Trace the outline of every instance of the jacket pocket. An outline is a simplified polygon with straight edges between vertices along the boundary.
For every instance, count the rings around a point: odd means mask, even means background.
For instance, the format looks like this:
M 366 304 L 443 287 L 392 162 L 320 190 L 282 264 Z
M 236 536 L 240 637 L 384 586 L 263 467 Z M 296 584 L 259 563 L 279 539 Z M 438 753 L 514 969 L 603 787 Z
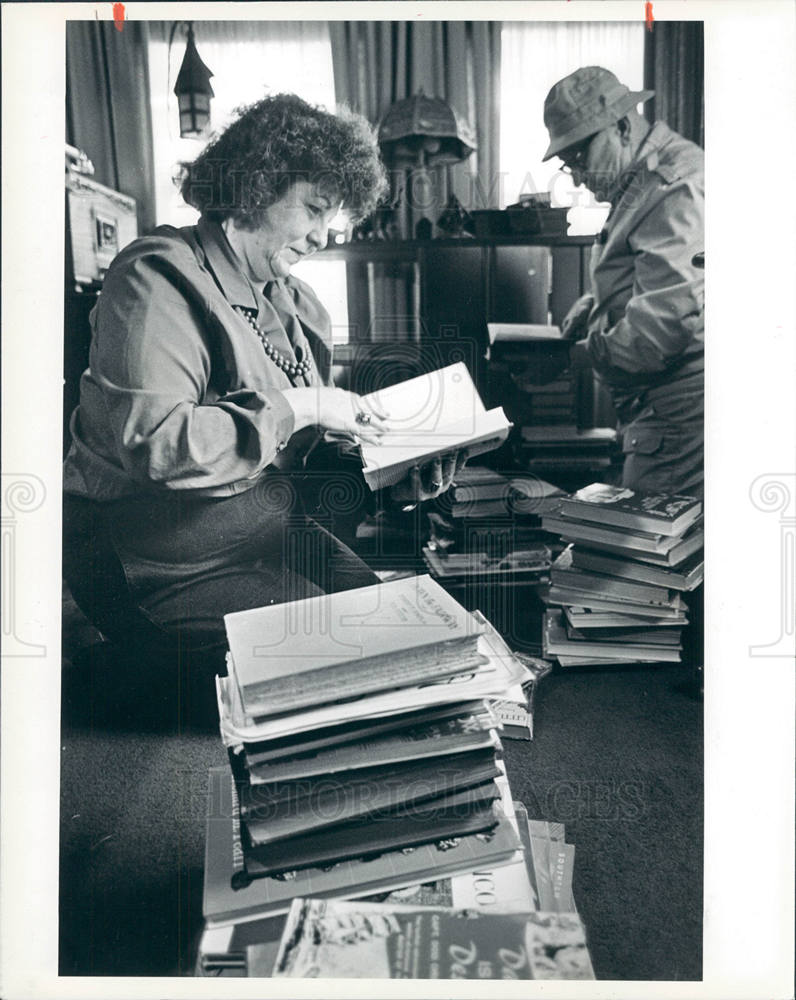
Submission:
M 635 453 L 645 455 L 653 455 L 662 449 L 664 438 L 664 433 L 658 430 L 629 428 L 625 433 L 623 439 L 623 450 L 624 454 Z

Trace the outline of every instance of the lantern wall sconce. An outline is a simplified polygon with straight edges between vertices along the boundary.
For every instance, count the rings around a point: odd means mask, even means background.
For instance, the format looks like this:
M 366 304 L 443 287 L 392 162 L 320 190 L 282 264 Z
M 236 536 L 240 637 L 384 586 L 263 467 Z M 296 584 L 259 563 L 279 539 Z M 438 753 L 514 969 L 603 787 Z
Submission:
M 210 121 L 210 101 L 214 93 L 209 81 L 213 74 L 200 58 L 196 47 L 193 29 L 193 22 L 187 22 L 186 49 L 173 91 L 178 99 L 180 127 L 180 137 L 198 138 L 204 134 Z M 172 29 L 172 39 L 176 29 L 181 22 L 177 22 Z

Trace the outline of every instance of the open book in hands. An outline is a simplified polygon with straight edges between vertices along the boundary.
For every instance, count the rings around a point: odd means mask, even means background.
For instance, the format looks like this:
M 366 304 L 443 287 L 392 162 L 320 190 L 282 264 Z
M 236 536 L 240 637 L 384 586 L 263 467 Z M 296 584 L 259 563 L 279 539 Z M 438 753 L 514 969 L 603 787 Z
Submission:
M 388 432 L 380 445 L 361 444 L 365 480 L 372 490 L 394 485 L 404 479 L 413 466 L 425 464 L 439 456 L 459 452 L 469 457 L 496 449 L 504 442 L 512 425 L 501 408 L 486 410 L 479 396 L 466 365 L 460 362 L 368 394 L 361 398 L 376 410 L 387 415 Z

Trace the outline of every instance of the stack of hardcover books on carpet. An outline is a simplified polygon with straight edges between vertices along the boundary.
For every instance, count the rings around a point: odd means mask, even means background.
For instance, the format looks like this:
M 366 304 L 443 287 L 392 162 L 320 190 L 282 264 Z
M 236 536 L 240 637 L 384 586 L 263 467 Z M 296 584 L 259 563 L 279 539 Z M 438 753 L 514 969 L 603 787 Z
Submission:
M 683 629 L 687 624 L 687 604 L 683 594 L 694 590 L 704 578 L 702 503 L 688 496 L 643 493 L 596 482 L 562 501 L 557 512 L 543 518 L 544 526 L 570 543 L 552 565 L 543 636 L 543 654 L 568 667 L 583 664 L 680 661 Z
M 555 510 L 565 494 L 561 489 L 534 476 L 506 473 L 475 465 L 461 470 L 447 496 L 438 503 L 439 512 L 431 516 L 432 536 L 422 552 L 429 573 L 446 587 L 456 587 L 469 581 L 480 579 L 497 586 L 536 583 L 549 578 L 549 571 L 557 542 L 556 536 L 549 537 L 541 528 L 542 515 Z
M 455 873 L 470 872 L 515 860 L 521 845 L 514 822 L 507 815 L 508 790 L 500 791 L 498 720 L 492 704 L 510 698 L 533 676 L 480 614 L 467 611 L 426 575 L 225 616 L 229 644 L 228 675 L 217 680 L 221 732 L 232 768 L 211 770 L 204 904 L 206 927 L 199 962 L 206 971 L 230 951 L 227 942 L 235 925 L 284 914 L 295 896 L 345 898 L 398 888 Z

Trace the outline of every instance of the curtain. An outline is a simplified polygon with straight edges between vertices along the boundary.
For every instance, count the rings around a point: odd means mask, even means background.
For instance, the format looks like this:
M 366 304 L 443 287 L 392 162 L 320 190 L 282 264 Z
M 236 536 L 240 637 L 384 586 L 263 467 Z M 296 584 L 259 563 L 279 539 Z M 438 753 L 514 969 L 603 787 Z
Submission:
M 155 226 L 154 172 L 147 55 L 147 29 L 143 22 L 125 21 L 124 31 L 119 32 L 111 21 L 66 21 L 66 141 L 84 151 L 95 166 L 95 180 L 135 198 L 137 203 L 139 232 L 146 232 Z
M 668 22 L 655 20 L 650 31 L 645 31 L 645 58 L 644 87 L 655 91 L 655 97 L 645 105 L 645 112 L 649 121 L 662 120 L 684 137 L 704 147 L 704 31 L 702 22 Z
M 497 181 L 497 144 L 499 121 L 500 24 L 496 22 L 352 22 L 331 22 L 336 97 L 377 124 L 393 103 L 422 91 L 429 97 L 442 97 L 470 122 L 476 131 L 477 151 L 461 164 L 429 170 L 429 191 L 425 197 L 404 198 L 401 205 L 401 220 L 404 238 L 412 238 L 417 221 L 424 216 L 435 223 L 452 193 L 467 208 L 486 208 Z M 409 180 L 403 171 L 391 177 L 394 197 Z

